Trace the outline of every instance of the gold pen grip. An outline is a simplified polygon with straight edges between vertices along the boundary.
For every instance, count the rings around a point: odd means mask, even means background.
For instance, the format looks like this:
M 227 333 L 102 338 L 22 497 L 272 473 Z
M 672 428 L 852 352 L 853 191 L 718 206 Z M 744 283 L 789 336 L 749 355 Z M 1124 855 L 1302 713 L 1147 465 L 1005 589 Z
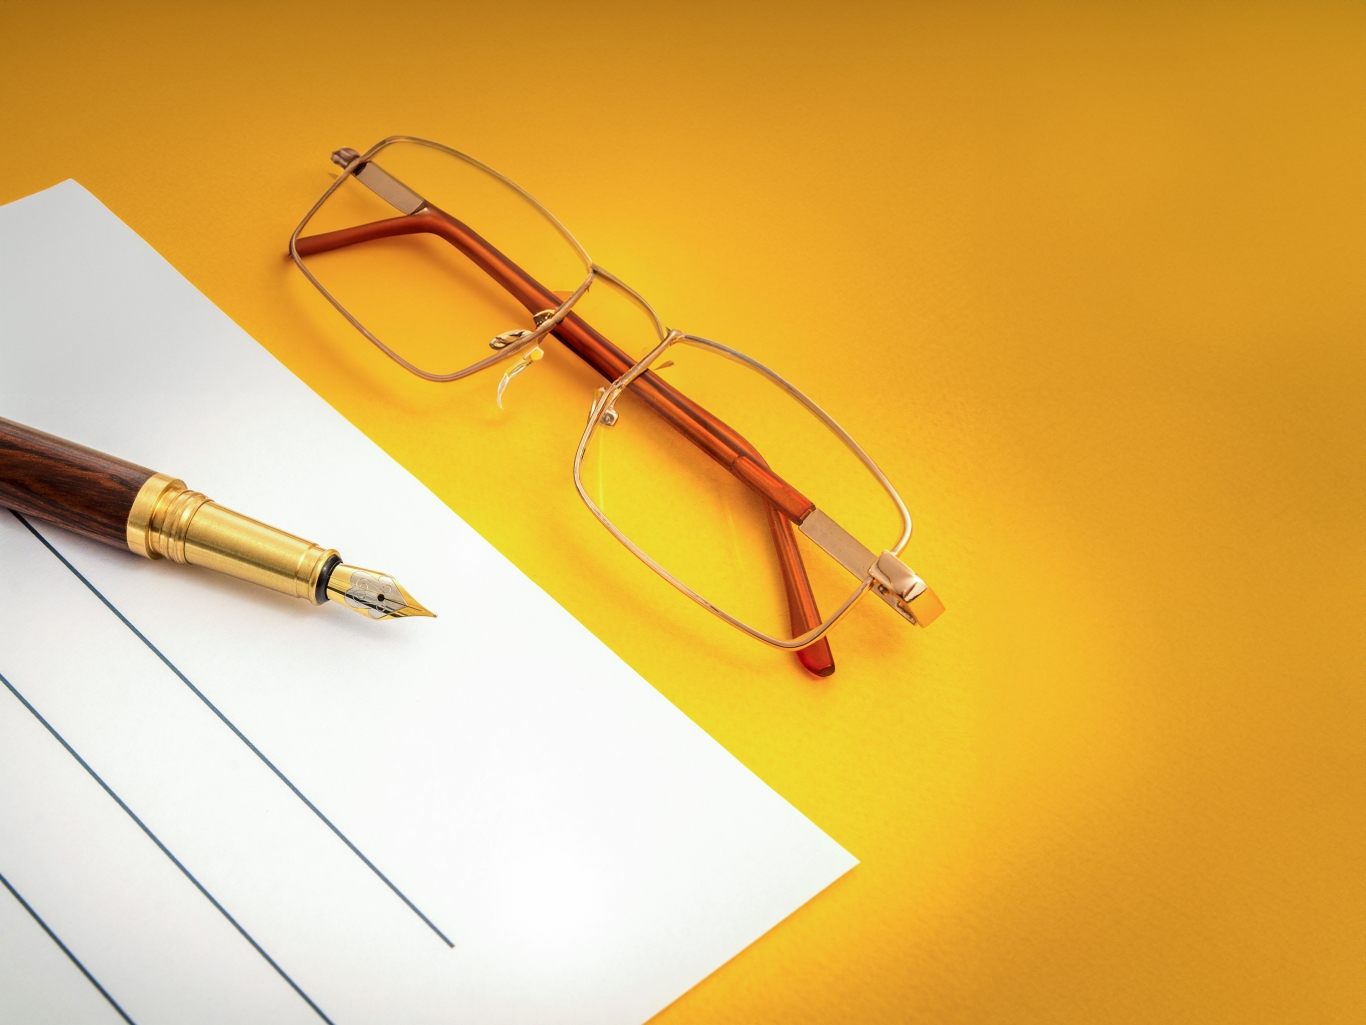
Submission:
M 230 575 L 318 605 L 327 600 L 322 584 L 324 573 L 339 560 L 337 553 L 214 503 L 201 493 L 188 490 L 183 481 L 156 473 L 143 484 L 135 499 L 127 520 L 127 540 L 130 551 L 150 559 L 166 558 Z
M 317 605 L 334 602 L 373 620 L 434 616 L 386 573 L 344 565 L 337 553 L 219 505 L 200 493 L 188 489 L 183 481 L 0 417 L 0 507 L 43 520 L 152 560 L 163 558 L 232 576 Z

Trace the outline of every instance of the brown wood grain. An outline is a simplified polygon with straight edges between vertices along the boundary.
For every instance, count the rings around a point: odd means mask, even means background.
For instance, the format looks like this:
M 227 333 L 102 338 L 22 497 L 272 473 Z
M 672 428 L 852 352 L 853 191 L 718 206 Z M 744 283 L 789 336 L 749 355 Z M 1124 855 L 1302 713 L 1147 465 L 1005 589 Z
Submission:
M 127 548 L 126 523 L 132 504 L 143 483 L 154 474 L 151 470 L 0 417 L 0 506 L 65 527 L 90 538 L 123 548 Z

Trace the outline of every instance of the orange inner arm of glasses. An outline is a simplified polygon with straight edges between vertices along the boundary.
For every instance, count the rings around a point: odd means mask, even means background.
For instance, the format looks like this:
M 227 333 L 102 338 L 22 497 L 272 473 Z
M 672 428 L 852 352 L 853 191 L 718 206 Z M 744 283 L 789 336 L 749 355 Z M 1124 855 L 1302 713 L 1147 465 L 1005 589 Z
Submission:
M 658 414 L 765 499 L 770 525 L 783 575 L 794 636 L 820 625 L 821 619 L 789 520 L 800 524 L 816 505 L 770 470 L 766 462 L 745 438 L 648 370 L 633 383 L 634 391 Z M 466 225 L 449 215 L 430 206 L 417 213 L 297 239 L 294 247 L 302 258 L 368 241 L 408 234 L 432 234 L 447 240 L 519 301 L 531 313 L 557 308 L 562 301 Z M 636 362 L 570 310 L 552 332 L 567 347 L 611 382 L 627 372 Z M 824 677 L 834 672 L 834 661 L 824 638 L 797 653 L 805 668 Z

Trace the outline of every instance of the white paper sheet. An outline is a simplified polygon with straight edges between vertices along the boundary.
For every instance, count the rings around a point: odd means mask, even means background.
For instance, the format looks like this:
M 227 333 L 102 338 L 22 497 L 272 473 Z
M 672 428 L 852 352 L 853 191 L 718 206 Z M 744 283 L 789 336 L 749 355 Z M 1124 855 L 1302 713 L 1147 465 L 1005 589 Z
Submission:
M 380 625 L 181 566 L 148 562 L 35 522 L 52 549 L 8 513 L 0 514 L 0 556 L 10 595 L 0 626 L 0 840 L 0 873 L 133 1022 L 643 1022 L 845 872 L 855 860 L 715 743 L 401 468 L 271 357 L 83 188 L 69 182 L 0 209 L 0 415 L 173 474 L 231 506 L 393 571 L 442 617 Z M 0 890 L 0 1021 L 119 1022 L 119 1014 L 8 891 Z M 388 532 L 358 503 L 328 502 L 330 483 L 343 477 L 403 513 L 412 530 Z M 13 599 L 17 591 L 51 596 L 38 608 Z

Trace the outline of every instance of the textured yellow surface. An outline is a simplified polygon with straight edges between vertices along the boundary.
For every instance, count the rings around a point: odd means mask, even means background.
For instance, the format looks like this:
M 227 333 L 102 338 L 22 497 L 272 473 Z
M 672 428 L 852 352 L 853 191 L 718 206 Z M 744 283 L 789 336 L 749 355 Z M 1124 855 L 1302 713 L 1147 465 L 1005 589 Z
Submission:
M 1360 1022 L 1366 1014 L 1366 708 L 1365 704 L 1366 10 L 1360 4 L 828 7 L 327 4 L 80 5 L 0 2 L 0 202 L 75 176 L 277 356 L 410 469 L 696 721 L 863 861 L 862 865 L 663 1013 L 660 1022 Z M 498 415 L 489 378 L 440 387 L 404 376 L 320 306 L 282 255 L 290 229 L 327 181 L 327 152 L 401 131 L 442 139 L 485 158 L 542 197 L 600 260 L 648 293 L 670 322 L 740 345 L 802 384 L 865 442 L 906 496 L 918 526 L 908 559 L 944 596 L 950 612 L 929 631 L 913 631 L 870 601 L 833 635 L 839 673 L 820 683 L 681 600 L 609 538 L 574 496 L 567 465 L 595 382 L 560 350 L 519 381 L 517 403 Z

